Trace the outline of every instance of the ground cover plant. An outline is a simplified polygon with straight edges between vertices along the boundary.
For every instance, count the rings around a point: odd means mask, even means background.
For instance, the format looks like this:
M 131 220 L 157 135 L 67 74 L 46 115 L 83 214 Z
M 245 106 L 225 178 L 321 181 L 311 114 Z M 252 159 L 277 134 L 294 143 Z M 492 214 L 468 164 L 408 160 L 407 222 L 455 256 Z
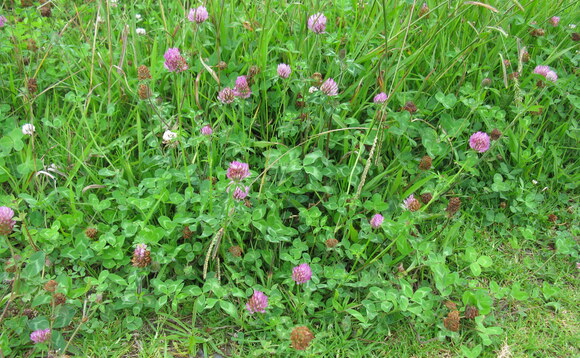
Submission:
M 573 1 L 293 1 L 279 0 L 238 1 L 6 0 L 0 7 L 0 254 L 0 357 L 579 357 L 578 342 L 578 208 L 579 159 L 578 4 Z

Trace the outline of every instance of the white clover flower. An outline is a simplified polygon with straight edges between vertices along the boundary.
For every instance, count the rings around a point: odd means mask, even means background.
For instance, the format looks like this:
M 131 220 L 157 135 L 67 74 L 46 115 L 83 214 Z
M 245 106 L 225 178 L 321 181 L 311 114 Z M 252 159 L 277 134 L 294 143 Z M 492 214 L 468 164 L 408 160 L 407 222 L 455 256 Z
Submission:
M 112 7 L 117 7 L 118 5 L 118 0 L 109 0 L 109 5 Z
M 143 28 L 136 28 L 136 33 L 139 35 L 146 35 L 146 30 Z
M 106 21 L 99 15 L 97 15 L 96 21 L 99 23 L 103 23 Z
M 571 24 L 570 23 L 569 28 L 574 29 L 576 28 L 576 24 Z
M 176 138 L 177 138 L 177 133 L 173 132 L 170 130 L 166 130 L 163 135 L 162 138 L 164 142 L 170 142 Z
M 317 87 L 314 86 L 310 87 L 309 92 L 309 93 L 313 93 L 319 90 Z
M 141 14 L 137 13 L 136 15 L 135 13 L 135 17 L 137 21 L 140 21 L 142 18 Z
M 33 124 L 27 123 L 22 126 L 22 132 L 25 136 L 26 135 L 32 136 L 35 132 L 35 127 Z

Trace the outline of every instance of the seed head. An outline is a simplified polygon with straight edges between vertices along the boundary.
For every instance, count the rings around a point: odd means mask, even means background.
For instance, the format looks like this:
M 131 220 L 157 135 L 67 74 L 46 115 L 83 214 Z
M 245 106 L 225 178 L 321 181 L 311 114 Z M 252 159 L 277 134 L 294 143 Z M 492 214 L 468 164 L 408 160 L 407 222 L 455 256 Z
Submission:
M 65 303 L 66 303 L 66 297 L 64 294 L 60 293 L 54 293 L 52 298 L 55 306 L 61 305 Z
M 93 239 L 97 236 L 98 232 L 99 231 L 95 228 L 93 227 L 89 227 L 85 229 L 85 234 L 88 238 Z
M 403 207 L 408 210 L 412 212 L 418 211 L 421 207 L 421 203 L 415 198 L 413 194 L 410 195 L 410 196 L 403 201 Z
M 147 245 L 145 244 L 138 244 L 135 249 L 133 255 L 132 262 L 133 266 L 141 268 L 147 267 L 151 262 L 150 254 L 150 250 L 147 249 Z
M 148 85 L 144 83 L 140 84 L 139 83 L 138 91 L 138 95 L 141 100 L 145 100 L 149 99 L 152 95 L 152 93 Z
M 29 94 L 35 94 L 37 91 L 38 87 L 36 78 L 30 78 L 27 83 L 27 87 Z
M 479 316 L 479 312 L 477 308 L 473 306 L 467 304 L 464 315 L 466 319 L 473 319 L 478 316 Z
M 496 128 L 492 130 L 491 135 L 491 140 L 497 140 L 501 137 L 502 133 Z
M 557 216 L 553 214 L 549 214 L 548 216 L 548 220 L 553 223 L 555 223 L 558 219 L 558 217 Z
M 484 78 L 481 82 L 481 86 L 484 87 L 488 87 L 492 84 L 492 80 L 489 78 L 488 77 Z
M 144 65 L 140 65 L 138 69 L 138 80 L 142 81 L 143 80 L 151 79 L 152 78 L 148 67 Z
M 327 240 L 326 241 L 325 243 L 327 248 L 334 248 L 339 243 L 337 239 L 335 238 L 331 238 Z
M 460 317 L 458 309 L 450 312 L 449 313 L 446 318 L 445 317 L 443 321 L 445 328 L 446 328 L 454 332 L 458 331 L 460 327 Z
M 182 238 L 187 240 L 192 238 L 193 234 L 193 233 L 189 227 L 190 226 L 185 226 L 182 230 Z
M 220 70 L 225 70 L 227 67 L 227 63 L 223 61 L 221 61 L 215 66 Z
M 241 248 L 242 247 L 235 245 L 237 246 L 232 246 L 227 250 L 235 257 L 241 257 L 243 252 Z
M 408 101 L 402 108 L 402 110 L 408 111 L 411 115 L 412 114 L 416 113 L 418 109 L 417 108 L 413 101 Z
M 427 204 L 432 200 L 433 196 L 431 193 L 428 192 L 426 193 L 421 194 L 421 201 L 424 203 L 422 204 Z
M 55 280 L 49 280 L 49 281 L 45 283 L 44 288 L 46 291 L 51 292 L 55 292 L 56 288 L 57 288 L 58 284 Z
M 432 165 L 432 159 L 430 156 L 426 155 L 422 157 L 420 162 L 419 165 L 419 169 L 423 170 L 425 171 L 430 169 Z
M 427 4 L 428 3 L 423 3 L 419 11 L 419 17 L 423 17 L 427 18 L 429 17 L 428 13 L 430 9 L 429 8 Z
M 460 198 L 456 197 L 454 197 L 450 199 L 447 207 L 446 210 L 450 218 L 452 216 L 459 211 L 461 205 L 461 201 Z
M 314 334 L 310 331 L 308 327 L 304 326 L 298 326 L 293 329 L 290 336 L 291 343 L 293 348 L 297 350 L 305 350 L 309 345 L 311 341 L 315 338 Z

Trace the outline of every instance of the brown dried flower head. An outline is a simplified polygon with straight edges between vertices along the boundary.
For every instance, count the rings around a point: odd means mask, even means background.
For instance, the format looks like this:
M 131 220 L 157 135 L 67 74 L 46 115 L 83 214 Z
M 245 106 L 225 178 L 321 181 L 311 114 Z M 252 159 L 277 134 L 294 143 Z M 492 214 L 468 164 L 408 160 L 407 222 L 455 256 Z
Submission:
M 498 140 L 501 136 L 502 135 L 501 131 L 496 128 L 494 128 L 491 133 L 490 138 L 491 136 L 491 140 Z
M 27 308 L 22 311 L 22 314 L 30 319 L 30 320 L 35 318 L 36 316 L 37 318 L 38 313 L 36 310 L 28 308 Z
M 446 318 L 443 319 L 444 326 L 451 331 L 455 332 L 459 331 L 460 327 L 460 317 L 459 312 L 458 310 L 454 310 L 450 312 L 449 313 Z
M 464 315 L 466 319 L 473 319 L 478 316 L 479 316 L 479 312 L 477 308 L 473 306 L 469 305 L 467 305 L 465 309 L 465 311 Z
M 143 83 L 139 85 L 138 92 L 139 97 L 141 100 L 145 100 L 149 99 L 152 95 L 152 93 L 148 85 Z
M 553 214 L 549 214 L 548 216 L 548 220 L 553 223 L 555 223 L 558 219 L 558 217 L 557 216 Z
M 327 240 L 326 241 L 325 243 L 327 248 L 332 248 L 336 247 L 339 242 L 336 238 L 331 238 Z
M 241 257 L 243 252 L 240 246 L 234 245 L 236 246 L 232 246 L 227 250 L 235 257 Z
M 312 78 L 315 82 L 315 86 L 320 86 L 322 84 L 322 80 L 323 78 L 321 73 L 315 72 L 312 76 Z
M 492 82 L 491 78 L 485 77 L 487 78 L 484 78 L 481 82 L 481 86 L 484 87 L 489 87 L 492 83 Z
M 142 66 L 139 66 L 137 74 L 138 74 L 138 80 L 145 80 L 150 79 L 152 78 L 148 67 L 144 65 L 140 65 Z
M 304 326 L 298 326 L 293 329 L 290 336 L 291 343 L 293 348 L 297 350 L 305 350 L 314 338 L 314 334 L 310 331 L 308 327 Z
M 426 193 L 421 194 L 421 201 L 425 204 L 427 204 L 432 200 L 433 196 L 431 193 L 428 192 Z
M 432 165 L 432 159 L 430 156 L 426 155 L 422 157 L 420 162 L 419 165 L 419 169 L 423 170 L 425 171 L 430 169 Z
M 580 33 L 575 32 L 571 34 L 571 39 L 576 42 L 580 41 Z
M 27 87 L 29 94 L 35 94 L 37 91 L 38 87 L 36 78 L 30 78 L 27 83 Z
M 541 28 L 535 28 L 530 31 L 530 35 L 536 37 L 540 37 L 545 35 L 545 30 Z
M 193 233 L 189 227 L 190 226 L 185 226 L 182 231 L 182 235 L 183 239 L 191 239 L 193 235 Z
M 255 65 L 253 65 L 249 68 L 248 73 L 248 77 L 253 77 L 260 73 L 261 71 L 259 67 Z
M 66 297 L 64 294 L 60 293 L 57 293 L 53 294 L 53 302 L 55 306 L 58 305 L 60 305 L 66 303 Z
M 151 264 L 150 250 L 148 250 L 147 245 L 143 244 L 138 244 L 134 251 L 132 259 L 132 265 L 135 267 L 143 268 L 149 266 L 147 265 Z
M 219 61 L 217 65 L 215 66 L 220 70 L 225 70 L 227 67 L 228 66 L 226 62 L 222 61 Z
M 51 292 L 55 292 L 56 288 L 57 288 L 58 284 L 55 280 L 49 280 L 49 281 L 45 283 L 44 288 L 46 291 Z
M 458 197 L 454 197 L 450 199 L 447 207 L 446 210 L 447 211 L 449 216 L 452 216 L 459 211 L 461 205 L 461 201 Z
M 95 228 L 93 227 L 89 227 L 85 229 L 85 234 L 88 238 L 93 239 L 97 236 L 98 232 L 99 231 Z
M 418 110 L 416 105 L 412 101 L 408 101 L 402 108 L 402 110 L 407 111 L 412 114 L 416 113 L 417 111 Z
M 424 2 L 421 7 L 419 11 L 419 17 L 423 17 L 428 18 L 429 16 L 428 14 L 430 9 L 429 8 L 426 2 Z
M 28 39 L 27 44 L 27 48 L 29 51 L 36 52 L 38 49 L 36 41 L 33 39 Z

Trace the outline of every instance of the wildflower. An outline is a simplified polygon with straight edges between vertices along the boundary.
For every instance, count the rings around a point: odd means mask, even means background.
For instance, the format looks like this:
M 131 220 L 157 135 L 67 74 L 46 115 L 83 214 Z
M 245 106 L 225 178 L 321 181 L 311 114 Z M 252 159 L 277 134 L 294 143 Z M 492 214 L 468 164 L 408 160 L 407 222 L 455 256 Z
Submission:
M 191 239 L 193 235 L 193 231 L 191 230 L 189 226 L 185 226 L 182 230 L 182 238 L 188 240 L 186 239 Z
M 143 83 L 139 85 L 138 90 L 138 95 L 141 100 L 145 100 L 151 97 L 152 95 L 152 93 L 148 85 L 144 83 Z
M 177 133 L 173 132 L 170 130 L 166 130 L 163 134 L 162 138 L 165 143 L 173 141 L 176 137 L 177 139 Z
M 245 98 L 249 98 L 252 92 L 248 84 L 246 76 L 238 76 L 236 80 L 234 90 L 234 95 L 238 97 Z
M 555 223 L 558 219 L 558 217 L 554 214 L 549 214 L 548 216 L 548 220 L 551 222 Z
M 428 3 L 423 3 L 419 11 L 419 17 L 421 17 L 425 16 L 427 19 L 429 16 L 428 14 L 430 10 L 427 4 Z
M 310 16 L 308 20 L 308 28 L 315 33 L 318 34 L 324 33 L 326 28 L 326 22 L 327 20 L 325 16 L 321 13 L 317 13 L 315 14 Z
M 29 93 L 31 94 L 35 94 L 38 88 L 36 78 L 30 78 L 27 83 L 27 88 Z
M 150 252 L 147 248 L 147 244 L 138 244 L 135 249 L 133 255 L 132 262 L 133 266 L 142 268 L 147 266 L 151 263 Z
M 571 34 L 571 39 L 576 42 L 580 41 L 580 33 L 575 32 Z
M 424 170 L 426 170 L 425 171 L 430 169 L 432 165 L 432 159 L 430 156 L 426 155 L 422 157 L 420 162 L 419 165 L 419 169 Z
M 218 98 L 221 102 L 225 104 L 229 104 L 233 102 L 235 98 L 235 91 L 228 87 L 223 88 L 218 94 Z
M 427 192 L 428 193 L 421 194 L 421 201 L 425 204 L 427 204 L 432 200 L 433 196 L 431 193 Z
M 86 228 L 84 233 L 85 233 L 86 236 L 91 239 L 95 238 L 98 233 L 98 230 L 96 228 L 90 227 L 88 228 Z
M 141 35 L 146 35 L 146 30 L 143 28 L 136 28 L 136 34 Z
M 292 344 L 292 347 L 297 350 L 304 350 L 308 347 L 310 343 L 314 338 L 314 334 L 310 331 L 308 327 L 304 326 L 298 326 L 300 327 L 295 327 L 292 331 L 290 335 L 290 339 Z
M 473 319 L 478 316 L 479 316 L 479 312 L 477 308 L 473 306 L 469 305 L 467 305 L 465 309 L 465 313 L 464 314 L 466 319 Z
M 458 310 L 454 310 L 450 312 L 449 313 L 446 318 L 445 317 L 443 321 L 445 328 L 446 328 L 454 332 L 458 331 L 460 327 L 460 319 L 459 312 Z
M 252 78 L 253 77 L 259 74 L 261 71 L 259 67 L 255 65 L 253 65 L 249 68 L 248 73 L 248 77 Z
M 333 248 L 339 243 L 337 239 L 335 238 L 331 238 L 327 240 L 326 241 L 325 243 L 327 248 Z
M 50 280 L 46 282 L 44 286 L 44 289 L 49 292 L 55 292 L 56 288 L 57 288 L 58 284 L 55 280 Z
M 381 104 L 388 100 L 388 96 L 386 93 L 382 92 L 375 96 L 373 100 L 375 104 Z
M 548 80 L 554 82 L 558 79 L 558 77 L 555 71 L 551 70 L 549 66 L 545 66 L 541 65 L 540 66 L 536 66 L 536 67 L 533 72 L 534 74 L 538 74 L 544 77 Z
M 312 85 L 309 89 L 309 93 L 313 93 L 319 90 L 317 87 L 313 86 Z
M 5 16 L 1 15 L 0 16 L 0 28 L 4 27 L 7 21 L 7 18 Z
M 313 73 L 312 78 L 315 82 L 315 84 L 317 87 L 321 85 L 323 81 L 322 81 L 323 79 L 322 74 L 318 72 L 314 72 L 316 73 Z
M 551 25 L 555 27 L 558 26 L 558 25 L 560 21 L 560 17 L 556 16 L 552 16 L 554 17 L 551 17 L 549 21 Z
M 52 4 L 49 2 L 45 0 L 46 1 L 41 1 L 41 5 L 42 4 L 39 9 L 42 17 L 51 17 L 51 10 Z
M 311 279 L 312 275 L 312 271 L 310 267 L 307 263 L 303 263 L 293 268 L 292 273 L 292 279 L 298 284 L 303 284 L 307 282 Z
M 237 246 L 232 246 L 227 250 L 235 257 L 241 257 L 243 252 L 242 251 L 241 247 L 236 245 Z
M 491 140 L 498 140 L 501 136 L 502 134 L 500 130 L 496 128 L 494 128 L 491 133 Z
M 203 6 L 199 6 L 199 7 L 194 9 L 190 9 L 188 16 L 188 20 L 192 22 L 197 22 L 195 23 L 200 24 L 202 23 L 208 19 L 208 14 L 207 9 Z
M 207 136 L 211 136 L 213 132 L 212 127 L 208 125 L 207 125 L 201 128 L 201 134 Z
M 227 63 L 223 61 L 220 61 L 216 66 L 217 68 L 221 70 L 225 70 L 227 67 Z
M 67 299 L 65 295 L 61 293 L 55 293 L 52 298 L 53 300 L 54 305 L 56 306 L 60 305 L 65 304 Z
M 235 161 L 231 162 L 226 174 L 227 178 L 231 180 L 232 181 L 240 181 L 244 179 L 250 175 L 249 168 L 248 164 L 242 162 Z
M 151 79 L 151 76 L 150 71 L 148 67 L 144 65 L 140 65 L 138 69 L 138 80 L 144 80 Z
M 277 72 L 280 77 L 285 79 L 289 77 L 292 71 L 289 65 L 282 63 L 280 64 L 279 64 L 277 68 Z
M 35 127 L 34 125 L 30 123 L 27 123 L 22 126 L 22 132 L 25 136 L 26 135 L 32 136 L 35 132 Z
M 416 105 L 412 101 L 408 101 L 402 108 L 402 110 L 408 111 L 409 113 L 414 114 L 418 110 Z
M 411 194 L 408 198 L 403 201 L 403 207 L 408 210 L 412 212 L 414 212 L 420 209 L 421 207 L 421 203 L 415 198 L 413 194 Z
M 384 220 L 384 217 L 380 214 L 376 214 L 371 218 L 370 223 L 373 229 L 374 228 L 379 228 L 382 224 Z
M 1 208 L 0 206 L 0 235 L 8 235 L 12 233 L 15 222 L 13 219 L 12 221 L 12 219 L 14 215 L 14 211 L 6 206 L 2 206 Z
M 171 72 L 181 72 L 187 70 L 188 66 L 185 59 L 182 57 L 178 48 L 170 48 L 164 53 L 165 62 L 164 64 L 165 68 Z
M 244 188 L 236 187 L 233 193 L 233 198 L 239 201 L 240 201 L 246 198 L 249 192 L 249 187 L 247 186 Z
M 541 37 L 545 35 L 545 30 L 541 28 L 534 28 L 530 33 L 531 36 L 537 37 Z
M 320 90 L 329 96 L 334 96 L 338 95 L 338 86 L 335 81 L 331 78 L 328 78 L 328 79 L 324 81 L 320 87 Z
M 487 133 L 483 132 L 477 132 L 473 134 L 472 134 L 469 140 L 469 146 L 473 149 L 480 153 L 484 153 L 485 152 L 489 149 L 490 145 L 490 138 Z
M 46 329 L 42 330 L 38 330 L 34 331 L 30 334 L 30 338 L 35 344 L 40 343 L 42 343 L 46 341 L 50 338 L 51 330 L 49 329 Z
M 455 214 L 460 208 L 461 204 L 461 202 L 460 198 L 456 197 L 454 197 L 450 199 L 447 207 L 446 210 L 447 211 L 449 216 L 451 216 Z
M 246 309 L 248 310 L 251 315 L 257 312 L 261 313 L 265 313 L 265 310 L 268 306 L 268 297 L 264 293 L 260 291 L 254 290 L 252 297 L 248 301 L 246 305 Z
M 135 14 L 135 20 L 136 18 L 137 22 L 141 20 L 142 19 L 142 15 L 138 13 Z

